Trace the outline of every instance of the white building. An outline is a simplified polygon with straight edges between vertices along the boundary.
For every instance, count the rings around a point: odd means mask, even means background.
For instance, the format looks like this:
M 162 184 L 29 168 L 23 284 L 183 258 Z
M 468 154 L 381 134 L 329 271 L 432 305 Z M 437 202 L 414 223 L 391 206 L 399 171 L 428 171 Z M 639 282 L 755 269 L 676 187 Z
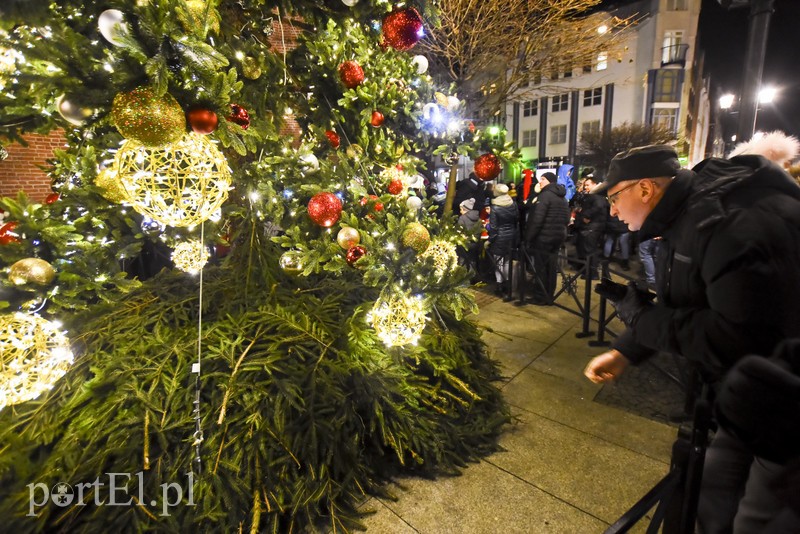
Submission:
M 686 158 L 685 164 L 692 164 L 704 158 L 709 119 L 708 88 L 698 73 L 697 30 L 701 0 L 642 0 L 611 11 L 620 18 L 633 17 L 639 21 L 630 30 L 625 50 L 610 58 L 608 53 L 601 53 L 591 65 L 573 67 L 570 71 L 555 73 L 548 79 L 531 81 L 525 96 L 508 102 L 506 108 L 506 127 L 509 137 L 516 141 L 529 165 L 536 161 L 559 160 L 574 164 L 581 164 L 579 145 L 580 136 L 587 131 L 609 130 L 624 123 L 663 124 L 675 132 L 679 154 Z

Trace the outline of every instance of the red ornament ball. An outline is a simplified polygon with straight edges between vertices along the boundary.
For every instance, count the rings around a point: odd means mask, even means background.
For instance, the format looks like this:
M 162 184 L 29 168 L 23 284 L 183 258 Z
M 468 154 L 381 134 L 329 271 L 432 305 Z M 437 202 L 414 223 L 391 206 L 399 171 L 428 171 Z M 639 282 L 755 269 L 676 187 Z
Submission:
M 19 237 L 13 232 L 19 223 L 15 221 L 10 221 L 0 226 L 0 245 L 7 245 L 13 243 L 19 243 L 20 241 Z
M 353 89 L 363 83 L 365 78 L 364 72 L 361 66 L 356 61 L 345 61 L 340 65 L 338 70 L 340 78 L 345 86 L 349 89 Z
M 397 195 L 401 193 L 404 189 L 404 185 L 402 179 L 394 179 L 390 181 L 387 189 L 389 193 L 393 195 Z
M 472 133 L 474 133 L 476 129 L 474 122 L 470 121 L 468 127 L 469 131 Z
M 390 46 L 398 50 L 407 50 L 413 47 L 424 35 L 422 18 L 417 10 L 413 8 L 409 7 L 395 10 L 385 16 L 382 24 L 383 44 Z
M 379 202 L 377 195 L 369 195 L 369 197 L 364 197 L 363 196 L 359 203 L 363 206 L 367 205 L 371 201 L 375 201 L 373 208 L 374 211 L 379 212 L 383 211 L 384 207 L 383 203 Z
M 338 149 L 340 145 L 340 137 L 335 131 L 331 130 L 326 130 L 325 134 L 332 148 Z
M 187 121 L 194 132 L 200 134 L 204 135 L 212 133 L 217 128 L 219 120 L 217 114 L 212 110 L 202 107 L 196 107 L 189 110 L 187 114 Z M 249 115 L 247 123 L 249 127 Z
M 51 193 L 46 196 L 44 202 L 49 205 L 54 203 L 57 202 L 60 198 L 60 193 L 57 193 L 53 192 L 55 193 Z
M 381 126 L 384 121 L 384 114 L 378 110 L 372 111 L 371 120 L 371 125 L 376 128 Z
M 308 212 L 311 219 L 315 224 L 324 227 L 331 227 L 340 219 L 342 211 L 342 202 L 337 196 L 329 192 L 321 192 L 312 197 L 308 204 Z
M 501 169 L 499 159 L 494 154 L 488 153 L 480 156 L 475 160 L 474 167 L 474 172 L 478 178 L 484 181 L 490 181 L 496 178 L 500 173 Z
M 240 126 L 245 130 L 249 127 L 250 123 L 250 119 L 249 114 L 245 108 L 237 104 L 230 104 L 231 111 L 231 115 L 227 116 L 227 120 L 236 124 Z
M 356 245 L 348 249 L 346 255 L 346 259 L 347 263 L 351 266 L 355 266 L 355 263 L 367 254 L 366 248 L 360 245 Z

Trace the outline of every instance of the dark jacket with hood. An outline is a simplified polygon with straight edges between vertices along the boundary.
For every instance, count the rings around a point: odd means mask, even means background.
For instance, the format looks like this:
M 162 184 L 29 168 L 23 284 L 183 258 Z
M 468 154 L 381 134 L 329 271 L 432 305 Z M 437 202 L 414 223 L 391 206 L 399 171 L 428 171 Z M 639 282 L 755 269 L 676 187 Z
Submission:
M 576 230 L 585 231 L 593 231 L 602 233 L 605 229 L 606 222 L 609 215 L 609 206 L 604 196 L 586 193 L 582 197 L 575 218 L 575 226 Z M 589 222 L 584 222 L 585 218 Z
M 509 195 L 505 194 L 493 199 L 489 216 L 489 252 L 494 255 L 499 256 L 509 256 L 518 243 L 519 236 L 518 211 L 516 204 Z
M 530 208 L 526 225 L 525 242 L 528 247 L 552 251 L 557 250 L 565 240 L 567 235 L 567 228 L 570 218 L 570 209 L 566 196 L 566 189 L 564 185 L 554 183 L 544 187 Z
M 635 363 L 656 351 L 678 353 L 699 364 L 707 380 L 716 381 L 742 356 L 752 353 L 769 354 L 782 339 L 800 336 L 800 188 L 782 169 L 760 156 L 739 156 L 728 160 L 712 158 L 699 163 L 693 170 L 679 171 L 662 198 L 644 222 L 640 231 L 641 240 L 662 237 L 657 262 L 657 283 L 658 303 L 643 312 L 634 327 L 626 330 L 612 345 Z

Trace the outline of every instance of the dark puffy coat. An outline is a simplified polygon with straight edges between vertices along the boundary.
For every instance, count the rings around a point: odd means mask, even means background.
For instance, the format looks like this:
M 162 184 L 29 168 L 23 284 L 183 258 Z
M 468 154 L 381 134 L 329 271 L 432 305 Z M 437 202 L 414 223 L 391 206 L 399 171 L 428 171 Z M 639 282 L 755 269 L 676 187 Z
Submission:
M 623 222 L 619 218 L 615 216 L 613 217 L 609 216 L 606 222 L 605 230 L 605 234 L 610 235 L 621 235 L 626 233 L 629 231 L 627 223 Z
M 604 231 L 609 212 L 609 207 L 608 203 L 604 197 L 596 194 L 586 194 L 582 197 L 580 205 L 576 211 L 575 226 L 577 230 L 585 229 L 600 232 Z M 589 219 L 588 223 L 582 219 Z
M 741 357 L 751 353 L 771 353 L 782 339 L 800 336 L 800 187 L 781 169 L 760 156 L 740 156 L 727 160 L 713 158 L 703 161 L 691 171 L 679 171 L 661 200 L 644 222 L 640 231 L 640 239 L 662 236 L 657 263 L 657 291 L 660 302 L 642 313 L 634 328 L 626 330 L 614 343 L 614 347 L 636 363 L 657 350 L 681 354 L 698 363 L 710 381 L 715 381 Z
M 489 219 L 489 252 L 494 255 L 499 256 L 505 256 L 509 255 L 518 243 L 519 236 L 518 225 L 518 210 L 516 205 L 513 201 L 508 205 L 503 206 L 492 203 Z
M 475 198 L 474 208 L 478 210 L 482 209 L 486 205 L 487 193 L 485 189 L 485 184 L 474 178 L 467 178 L 456 183 L 455 194 L 453 204 L 453 208 L 457 211 L 462 202 L 470 198 Z
M 543 189 L 529 209 L 525 237 L 526 246 L 539 249 L 552 250 L 558 249 L 565 240 L 567 235 L 567 228 L 570 218 L 570 209 L 566 196 L 566 187 L 560 184 L 550 184 Z

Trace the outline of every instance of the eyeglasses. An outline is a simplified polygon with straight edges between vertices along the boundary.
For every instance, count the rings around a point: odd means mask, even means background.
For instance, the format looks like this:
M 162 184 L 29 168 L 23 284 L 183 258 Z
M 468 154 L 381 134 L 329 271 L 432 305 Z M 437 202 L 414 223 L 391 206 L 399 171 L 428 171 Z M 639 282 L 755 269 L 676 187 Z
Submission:
M 608 202 L 610 206 L 614 206 L 618 199 L 618 195 L 619 195 L 626 190 L 629 189 L 638 184 L 638 181 L 637 181 L 621 189 L 613 194 L 606 197 Z

